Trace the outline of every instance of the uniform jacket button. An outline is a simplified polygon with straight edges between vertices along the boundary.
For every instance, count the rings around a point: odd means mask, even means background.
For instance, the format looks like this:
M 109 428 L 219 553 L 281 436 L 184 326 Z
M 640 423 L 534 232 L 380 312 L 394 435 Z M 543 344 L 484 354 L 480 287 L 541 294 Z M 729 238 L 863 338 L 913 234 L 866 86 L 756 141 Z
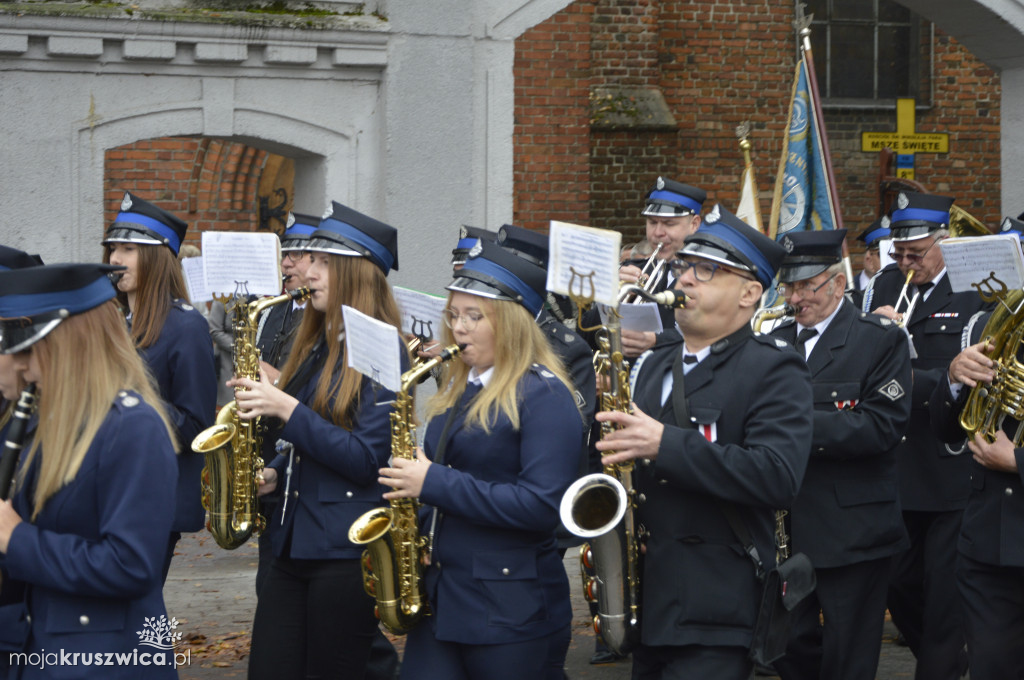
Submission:
M 900 442 L 901 440 L 901 444 L 902 443 L 906 442 L 906 436 L 902 436 Z
M 301 461 L 301 456 L 297 455 L 296 457 L 295 455 L 294 463 L 300 463 Z
M 1013 494 L 1013 489 L 1009 487 L 1008 486 L 1005 490 L 1005 495 L 1008 496 L 1012 496 Z
M 510 572 L 508 568 L 503 568 L 502 570 L 502 574 L 506 576 L 508 576 Z
M 929 406 L 929 402 L 927 401 L 926 400 L 923 404 L 924 407 L 928 407 Z
M 86 615 L 81 615 L 79 619 L 81 626 L 85 626 L 89 625 L 90 621 L 89 617 Z
M 836 398 L 838 395 L 836 391 L 834 391 L 831 393 L 831 397 Z
M 348 498 L 352 498 L 354 494 L 353 493 L 352 491 L 347 491 L 346 493 L 346 497 Z
M 299 496 L 299 492 L 300 491 L 296 490 L 294 491 L 293 492 L 293 498 L 298 498 Z

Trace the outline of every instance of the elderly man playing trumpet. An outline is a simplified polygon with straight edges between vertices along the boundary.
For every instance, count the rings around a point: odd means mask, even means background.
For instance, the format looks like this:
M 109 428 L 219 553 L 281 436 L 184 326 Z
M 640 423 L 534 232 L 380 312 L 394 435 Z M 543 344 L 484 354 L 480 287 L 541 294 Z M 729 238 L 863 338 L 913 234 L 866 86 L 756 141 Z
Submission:
M 889 226 L 894 244 L 890 254 L 897 262 L 881 270 L 864 294 L 864 309 L 893 319 L 908 331 L 917 357 L 912 360 L 913 380 L 911 416 L 905 440 L 896 451 L 903 518 L 911 543 L 910 549 L 894 558 L 888 601 L 891 616 L 917 658 L 916 678 L 958 679 L 966 663 L 960 609 L 957 602 L 954 568 L 958 530 L 970 489 L 970 455 L 960 455 L 964 448 L 947 447 L 932 433 L 929 423 L 929 399 L 938 382 L 944 379 L 951 360 L 960 352 L 962 331 L 983 303 L 977 294 L 952 292 L 939 244 L 948 234 L 953 198 L 905 191 L 898 195 Z M 902 298 L 913 304 L 898 304 Z

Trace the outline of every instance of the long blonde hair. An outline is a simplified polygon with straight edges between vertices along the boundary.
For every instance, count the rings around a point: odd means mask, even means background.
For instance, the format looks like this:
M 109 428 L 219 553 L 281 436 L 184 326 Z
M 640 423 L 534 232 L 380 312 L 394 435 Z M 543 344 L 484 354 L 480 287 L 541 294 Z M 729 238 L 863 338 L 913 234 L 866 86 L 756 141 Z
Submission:
M 156 342 L 162 330 L 174 298 L 190 302 L 180 261 L 167 246 L 135 243 L 138 247 L 136 306 L 133 312 L 131 335 L 139 348 L 147 348 Z M 114 243 L 105 248 L 103 261 L 108 264 Z M 118 297 L 124 309 L 128 309 L 126 293 L 119 292 Z
M 285 387 L 322 337 L 327 346 L 327 356 L 317 386 L 312 406 L 313 410 L 336 425 L 351 430 L 358 409 L 362 375 L 354 370 L 343 370 L 340 380 L 333 380 L 334 367 L 345 364 L 345 343 L 338 338 L 343 326 L 342 306 L 346 305 L 378 320 L 400 328 L 401 316 L 383 271 L 368 258 L 333 255 L 328 257 L 329 279 L 327 312 L 320 312 L 307 305 L 288 360 L 282 369 L 279 384 Z
M 572 394 L 573 390 L 562 362 L 552 349 L 534 319 L 524 307 L 515 302 L 479 297 L 486 321 L 492 325 L 495 341 L 494 374 L 486 389 L 481 391 L 468 411 L 465 422 L 469 426 L 479 426 L 488 434 L 499 413 L 507 417 L 515 429 L 520 429 L 518 384 L 533 364 L 545 365 Z M 448 362 L 442 383 L 446 386 L 429 399 L 426 406 L 427 419 L 444 412 L 455 405 L 465 389 L 470 367 L 460 360 Z M 445 345 L 455 342 L 451 329 L 445 327 L 443 336 Z M 451 293 L 447 302 L 451 305 Z
M 175 434 L 143 361 L 127 331 L 121 313 L 112 299 L 83 313 L 69 317 L 32 346 L 41 374 L 38 390 L 38 429 L 26 456 L 18 482 L 20 487 L 25 472 L 36 455 L 42 455 L 34 497 L 33 521 L 47 501 L 74 479 L 92 442 L 121 390 L 133 390 L 160 415 L 173 446 Z M 132 455 L 145 455 L 147 448 L 144 442 L 139 442 L 139 450 Z

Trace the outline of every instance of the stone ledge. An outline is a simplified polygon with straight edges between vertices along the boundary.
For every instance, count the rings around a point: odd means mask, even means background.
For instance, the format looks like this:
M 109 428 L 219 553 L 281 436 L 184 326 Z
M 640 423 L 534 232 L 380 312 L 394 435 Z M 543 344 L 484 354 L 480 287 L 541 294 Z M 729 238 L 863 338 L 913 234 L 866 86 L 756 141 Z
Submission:
M 644 130 L 655 131 L 674 130 L 678 128 L 677 122 L 671 112 L 660 88 L 651 86 L 632 86 L 603 85 L 591 87 L 590 95 L 590 120 L 592 129 L 619 130 Z

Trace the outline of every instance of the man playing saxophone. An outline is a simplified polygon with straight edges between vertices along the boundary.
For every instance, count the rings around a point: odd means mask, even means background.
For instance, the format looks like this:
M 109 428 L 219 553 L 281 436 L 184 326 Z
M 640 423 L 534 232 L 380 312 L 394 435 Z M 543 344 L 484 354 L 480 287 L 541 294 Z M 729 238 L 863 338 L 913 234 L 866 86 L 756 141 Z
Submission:
M 634 368 L 633 413 L 601 412 L 597 419 L 619 427 L 597 443 L 606 465 L 639 458 L 635 478 L 640 501 L 636 517 L 646 531 L 641 567 L 640 644 L 634 648 L 633 679 L 704 678 L 747 680 L 753 668 L 748 653 L 762 589 L 755 568 L 726 517 L 725 508 L 731 505 L 747 527 L 763 563 L 774 563 L 774 508 L 790 507 L 803 477 L 810 447 L 812 396 L 806 364 L 786 342 L 751 332 L 750 321 L 786 252 L 781 246 L 717 205 L 696 233 L 687 238 L 674 263 L 675 288 L 687 294 L 686 306 L 674 313 L 683 338 L 642 355 Z
M 785 657 L 773 663 L 782 680 L 874 680 L 880 655 L 889 570 L 892 556 L 909 546 L 900 511 L 895 451 L 905 431 L 910 412 L 911 368 L 906 336 L 891 319 L 859 312 L 844 296 L 846 280 L 841 259 L 845 230 L 791 232 L 781 239 L 788 252 L 779 274 L 779 292 L 795 310 L 795 319 L 772 330 L 772 335 L 788 341 L 806 357 L 814 390 L 814 429 L 811 453 L 803 483 L 789 514 L 793 550 L 807 554 L 816 570 L 817 590 L 796 608 L 792 633 Z

